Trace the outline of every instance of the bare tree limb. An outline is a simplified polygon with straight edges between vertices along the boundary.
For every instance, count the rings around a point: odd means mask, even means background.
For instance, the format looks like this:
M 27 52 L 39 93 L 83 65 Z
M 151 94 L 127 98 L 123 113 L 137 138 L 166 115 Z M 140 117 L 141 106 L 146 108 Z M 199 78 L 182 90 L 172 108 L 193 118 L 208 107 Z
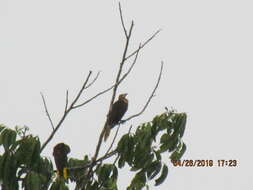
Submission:
M 101 95 L 102 95 L 107 92 L 111 90 L 111 89 L 115 87 L 115 85 L 119 85 L 124 79 L 128 74 L 125 74 L 119 81 L 118 83 L 114 84 L 108 88 L 98 93 L 94 96 L 82 103 L 73 107 L 74 109 L 82 106 L 88 103 Z M 131 53 L 131 54 L 126 57 L 125 56 L 125 61 L 127 60 L 138 53 L 139 53 L 139 51 L 145 47 L 154 37 L 155 39 L 155 36 L 162 30 L 160 29 L 156 31 L 152 36 L 139 46 L 139 48 Z M 128 73 L 131 71 L 129 70 L 127 73 Z M 137 56 L 136 57 L 137 59 Z
M 142 49 L 157 35 L 160 31 L 161 33 L 161 29 L 158 30 L 148 39 L 143 43 L 142 44 L 140 48 L 141 49 Z M 138 49 L 134 51 L 129 55 L 124 59 L 127 60 L 137 53 L 137 51 L 140 51 Z
M 114 88 L 113 87 L 113 92 L 110 104 L 109 112 L 108 113 L 110 112 L 112 105 L 114 102 L 117 90 L 119 83 L 120 78 L 122 71 L 123 65 L 124 65 L 127 52 L 129 45 L 130 38 L 132 33 L 133 25 L 134 27 L 134 22 L 132 21 L 129 32 L 128 36 L 127 34 L 126 42 L 122 58 L 122 61 L 121 61 L 119 69 L 117 75 Z
M 83 106 L 96 98 L 101 95 L 109 91 L 115 87 L 117 85 L 118 85 L 128 76 L 136 62 L 137 62 L 137 60 L 141 45 L 140 45 L 136 52 L 134 60 L 132 64 L 126 73 L 121 77 L 119 81 L 108 88 L 100 92 L 94 96 L 82 103 L 78 105 L 74 106 L 73 105 L 73 109 L 75 109 L 79 107 Z
M 131 119 L 135 117 L 137 117 L 143 113 L 145 111 L 149 104 L 152 98 L 153 98 L 157 88 L 158 88 L 162 74 L 163 70 L 163 62 L 161 62 L 161 65 L 159 75 L 155 86 L 153 90 L 146 103 L 140 112 L 131 116 L 121 122 L 124 122 L 129 121 Z
M 70 111 L 72 110 L 75 104 L 78 100 L 86 87 L 87 84 L 92 73 L 92 71 L 89 71 L 89 72 L 84 83 L 83 84 L 77 95 L 73 101 L 70 105 L 69 108 L 66 109 L 66 105 L 65 104 L 65 109 L 64 113 L 62 117 L 56 126 L 51 133 L 47 139 L 43 144 L 40 150 L 41 153 L 50 141 L 51 141 L 55 134 L 58 130 L 65 119 Z M 66 99 L 66 103 L 67 105 L 67 101 Z
M 106 152 L 105 155 L 109 153 L 111 149 L 112 148 L 117 136 L 120 128 L 120 124 L 117 128 L 117 129 L 112 142 L 110 146 Z
M 85 89 L 86 89 L 93 85 L 98 78 L 100 74 L 100 71 L 99 71 L 93 80 L 94 81 L 90 81 L 92 82 L 86 86 Z
M 68 89 L 66 92 L 66 101 L 65 106 L 64 113 L 66 113 L 68 106 Z
M 131 37 L 134 24 L 134 23 L 132 20 L 128 35 L 125 29 L 124 23 L 122 18 L 121 18 L 123 27 L 126 37 L 126 42 L 123 53 L 119 68 L 117 73 L 116 80 L 113 87 L 113 91 L 111 99 L 107 116 L 108 116 L 112 108 L 112 106 L 114 102 L 118 87 L 120 83 L 120 79 L 122 71 L 122 69 L 126 60 L 125 60 L 127 53 L 127 52 L 129 45 L 130 39 Z M 107 126 L 108 118 L 107 118 L 104 125 L 103 130 L 101 131 L 95 153 L 92 159 L 93 160 L 91 166 L 89 167 L 89 171 L 87 176 L 87 180 L 88 179 L 93 176 L 92 171 L 92 169 L 96 162 L 100 149 L 104 135 Z M 121 8 L 119 3 L 119 7 L 121 16 L 122 17 L 122 13 Z M 84 185 L 85 187 L 85 184 Z
M 92 71 L 89 71 L 89 73 L 84 83 L 83 84 L 83 85 L 76 97 L 72 103 L 69 109 L 73 109 L 72 108 L 77 101 L 81 95 L 87 84 L 92 73 Z
M 116 80 L 113 89 L 112 97 L 111 99 L 108 113 L 109 113 L 111 109 L 114 102 L 117 90 L 119 83 L 120 78 L 122 71 L 123 66 L 125 62 L 125 59 L 129 45 L 129 43 L 132 31 L 134 24 L 132 20 L 132 22 L 129 31 L 129 33 L 126 39 L 126 42 L 125 47 L 123 53 L 122 60 L 120 64 L 119 71 L 118 69 Z M 106 121 L 104 125 L 103 129 L 100 135 L 98 143 L 96 149 L 93 159 L 96 160 L 97 157 L 102 143 L 102 141 L 104 134 L 107 121 Z
M 119 9 L 121 22 L 124 32 L 126 39 L 128 37 L 126 28 L 124 23 L 122 11 L 120 1 L 119 3 Z
M 43 92 L 40 93 L 43 101 L 43 103 L 45 110 L 47 116 L 50 122 L 50 124 L 53 130 L 54 130 L 54 125 L 52 121 L 51 117 L 48 111 L 47 105 L 43 94 L 41 93 Z

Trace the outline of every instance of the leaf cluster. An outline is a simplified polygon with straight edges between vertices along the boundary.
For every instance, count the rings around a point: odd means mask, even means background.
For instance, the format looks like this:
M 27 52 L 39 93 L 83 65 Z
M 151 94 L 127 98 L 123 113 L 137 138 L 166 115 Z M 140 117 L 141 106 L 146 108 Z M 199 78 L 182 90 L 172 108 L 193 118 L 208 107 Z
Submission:
M 166 164 L 162 162 L 162 154 L 166 152 L 170 154 L 170 160 L 177 160 L 181 158 L 185 151 L 186 147 L 182 140 L 186 124 L 187 115 L 184 113 L 175 113 L 174 111 L 166 112 L 162 114 L 155 117 L 151 122 L 145 123 L 141 125 L 137 128 L 136 132 L 132 134 L 130 133 L 124 135 L 121 139 L 118 144 L 117 149 L 119 155 L 118 166 L 120 168 L 124 167 L 126 163 L 131 167 L 131 171 L 137 172 L 136 173 L 129 186 L 128 189 L 135 190 L 139 190 L 146 186 L 147 186 L 147 182 L 155 178 L 155 185 L 157 186 L 161 184 L 166 178 L 168 173 L 168 168 Z M 159 143 L 157 138 L 160 136 Z
M 4 153 L 0 155 L 0 181 L 3 185 L 1 186 L 6 189 L 13 189 L 11 190 L 19 189 L 19 181 L 22 187 L 28 190 L 41 189 L 48 189 L 50 183 L 52 178 L 53 172 L 53 167 L 51 161 L 48 159 L 40 156 L 40 151 L 41 145 L 38 137 L 35 137 L 31 135 L 26 135 L 28 128 L 26 127 L 16 127 L 16 130 L 9 129 L 3 125 L 0 125 L 0 148 L 2 145 L 4 149 Z
M 117 155 L 116 160 L 112 163 L 103 163 L 103 160 L 108 158 L 106 154 L 102 160 L 96 162 L 94 169 L 90 172 L 94 174 L 92 178 L 89 178 L 88 169 L 92 162 L 86 155 L 83 159 L 69 158 L 67 167 L 68 179 L 57 177 L 54 181 L 55 173 L 50 159 L 40 156 L 41 144 L 39 138 L 28 133 L 29 129 L 26 127 L 18 127 L 14 130 L 8 128 L 0 124 L 0 148 L 2 147 L 4 151 L 0 156 L 0 185 L 5 189 L 17 190 L 21 184 L 23 189 L 30 190 L 68 190 L 68 181 L 76 183 L 75 190 L 83 189 L 90 190 L 117 190 L 118 173 L 120 169 L 128 165 L 134 174 L 133 178 L 127 189 L 130 190 L 140 190 L 148 186 L 148 181 L 154 181 L 156 186 L 162 184 L 168 175 L 168 168 L 167 163 L 164 163 L 162 154 L 168 157 L 173 161 L 180 159 L 186 150 L 186 145 L 181 141 L 185 130 L 187 115 L 184 113 L 177 113 L 174 111 L 168 111 L 156 116 L 152 121 L 139 125 L 135 132 L 126 134 L 121 137 L 114 152 L 111 156 Z

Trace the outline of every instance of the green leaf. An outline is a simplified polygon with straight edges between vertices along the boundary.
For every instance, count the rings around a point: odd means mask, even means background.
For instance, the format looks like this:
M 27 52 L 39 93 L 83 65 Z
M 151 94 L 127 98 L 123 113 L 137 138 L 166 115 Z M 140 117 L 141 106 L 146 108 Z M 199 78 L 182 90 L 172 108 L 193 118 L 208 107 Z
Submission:
M 156 159 L 160 161 L 161 159 L 161 153 L 160 155 L 159 151 L 154 151 L 156 158 Z
M 111 177 L 113 178 L 111 179 L 117 180 L 118 176 L 118 171 L 117 167 L 114 166 L 113 169 L 113 173 Z
M 5 184 L 7 189 L 18 189 L 17 182 L 18 181 L 16 177 L 17 167 L 17 163 L 16 158 L 12 155 L 14 154 L 9 154 L 9 152 L 5 152 L 6 156 L 3 165 L 4 163 L 2 170 L 2 178 L 3 184 Z
M 16 152 L 16 156 L 20 164 L 25 164 L 29 167 L 30 167 L 37 162 L 40 157 L 40 143 L 37 137 L 27 136 L 27 137 L 20 140 L 19 142 L 19 146 Z
M 52 187 L 51 185 L 50 190 L 69 190 L 69 189 L 65 184 L 65 182 L 63 178 L 57 178 L 55 182 L 53 182 Z
M 162 135 L 160 139 L 160 143 L 163 144 L 167 144 L 170 140 L 171 138 L 169 134 L 166 133 Z
M 184 142 L 180 150 L 177 150 L 172 153 L 170 157 L 171 160 L 180 160 L 184 153 L 185 153 L 186 149 L 186 144 L 185 146 Z
M 159 178 L 155 180 L 155 186 L 157 186 L 163 183 L 167 176 L 168 172 L 168 168 L 164 163 L 163 167 L 162 172 Z
M 130 190 L 134 189 L 136 190 L 140 190 L 145 186 L 146 182 L 146 178 L 145 173 L 144 171 L 141 171 L 137 173 L 131 182 L 131 185 L 126 189 Z
M 40 177 L 37 173 L 33 172 L 29 172 L 26 177 L 25 180 L 25 189 L 28 190 L 34 190 L 39 189 L 37 190 L 41 189 L 41 185 L 42 186 Z
M 5 151 L 9 150 L 9 148 L 16 140 L 16 132 L 13 130 L 6 128 L 2 130 L 0 134 L 0 145 L 3 145 L 5 150 Z
M 181 116 L 181 121 L 179 127 L 180 129 L 179 134 L 180 132 L 180 137 L 182 137 L 184 133 L 186 125 L 187 117 L 186 113 L 182 113 Z
M 109 177 L 114 167 L 112 164 L 105 164 L 103 165 L 99 168 L 99 169 L 97 173 L 98 175 L 98 180 L 99 182 L 103 182 L 107 180 L 108 180 Z
M 124 167 L 125 163 L 125 160 L 123 156 L 121 156 L 118 161 L 118 167 L 120 168 Z
M 147 176 L 149 180 L 151 180 L 160 172 L 161 168 L 162 165 L 160 161 L 156 160 L 157 161 L 152 162 L 150 165 L 146 170 Z
M 122 136 L 117 146 L 117 149 L 118 153 L 122 153 L 127 152 L 126 148 L 128 147 L 126 145 L 129 143 L 127 142 L 129 138 L 129 135 L 128 134 L 124 134 L 126 135 Z

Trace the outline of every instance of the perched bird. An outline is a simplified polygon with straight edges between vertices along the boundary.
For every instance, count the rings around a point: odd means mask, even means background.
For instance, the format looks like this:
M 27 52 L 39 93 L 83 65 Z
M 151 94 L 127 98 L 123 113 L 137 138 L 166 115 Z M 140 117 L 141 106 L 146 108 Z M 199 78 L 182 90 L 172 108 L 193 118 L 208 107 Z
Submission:
M 118 124 L 125 113 L 127 111 L 128 107 L 128 100 L 126 98 L 127 94 L 120 94 L 117 101 L 113 104 L 111 109 L 108 115 L 105 131 L 104 137 L 104 141 L 106 141 L 110 133 L 110 129 L 111 129 Z
M 58 173 L 58 174 L 60 177 L 64 177 L 66 180 L 67 176 L 66 172 L 64 174 L 64 171 L 66 171 L 67 164 L 67 160 L 68 161 L 67 155 L 70 151 L 70 147 L 67 145 L 63 143 L 60 143 L 56 145 L 53 150 L 53 154 L 56 166 Z

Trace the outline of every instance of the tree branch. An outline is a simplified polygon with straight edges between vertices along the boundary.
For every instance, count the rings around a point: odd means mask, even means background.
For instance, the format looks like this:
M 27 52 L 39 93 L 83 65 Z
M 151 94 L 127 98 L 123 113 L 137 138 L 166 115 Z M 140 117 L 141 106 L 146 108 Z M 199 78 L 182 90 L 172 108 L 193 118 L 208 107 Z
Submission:
M 161 29 L 158 30 L 148 39 L 143 43 L 142 44 L 140 48 L 141 49 L 142 49 L 157 35 L 160 31 L 161 33 Z M 138 49 L 134 51 L 129 55 L 124 59 L 127 60 L 137 53 L 139 50 Z
M 86 86 L 92 73 L 92 71 L 89 71 L 89 72 L 84 83 L 83 84 L 77 95 L 73 101 L 70 105 L 69 108 L 66 107 L 68 103 L 68 95 L 66 95 L 66 100 L 65 109 L 64 113 L 62 117 L 56 126 L 51 133 L 47 139 L 43 144 L 40 150 L 41 153 L 50 141 L 51 141 L 55 134 L 58 130 L 65 119 L 70 111 L 72 110 L 76 102 L 77 102 L 84 90 L 88 86 Z M 90 83 L 93 84 L 93 82 Z
M 50 124 L 53 130 L 54 130 L 54 125 L 52 121 L 51 117 L 48 111 L 47 105 L 43 94 L 41 93 L 43 92 L 40 92 L 43 102 L 43 103 L 45 110 L 47 116 L 50 122 Z
M 64 114 L 67 110 L 68 106 L 68 89 L 66 92 L 66 101 L 65 105 Z
M 121 6 L 120 1 L 119 3 L 119 9 L 121 22 L 124 32 L 126 39 L 128 37 L 126 29 L 123 18 Z
M 110 151 L 113 146 L 114 143 L 118 134 L 120 128 L 120 124 L 117 128 L 117 129 L 112 142 L 110 146 L 106 152 L 105 155 L 107 155 Z
M 161 62 L 161 65 L 159 75 L 155 86 L 153 90 L 146 103 L 142 109 L 139 113 L 135 114 L 124 120 L 123 119 L 121 123 L 123 123 L 130 120 L 131 119 L 135 117 L 137 117 L 143 113 L 145 111 L 149 104 L 152 98 L 153 98 L 157 88 L 158 88 L 162 74 L 163 70 L 163 62 Z
M 83 106 L 96 98 L 101 95 L 111 90 L 112 89 L 117 85 L 118 85 L 128 76 L 136 62 L 137 62 L 137 60 L 141 45 L 140 45 L 136 52 L 134 60 L 132 64 L 126 73 L 121 77 L 119 81 L 108 88 L 98 93 L 94 96 L 82 103 L 78 105 L 74 106 L 73 105 L 73 109 L 75 109 L 79 107 Z

